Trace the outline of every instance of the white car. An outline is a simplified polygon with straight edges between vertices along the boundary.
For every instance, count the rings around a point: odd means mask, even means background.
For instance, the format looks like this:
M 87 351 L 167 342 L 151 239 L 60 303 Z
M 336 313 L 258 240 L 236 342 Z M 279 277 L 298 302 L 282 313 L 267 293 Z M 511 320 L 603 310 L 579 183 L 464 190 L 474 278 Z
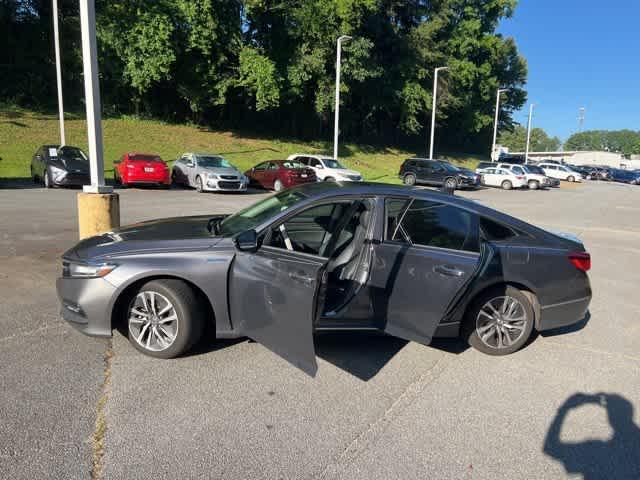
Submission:
M 527 165 L 512 164 L 504 163 L 499 163 L 496 167 L 507 169 L 514 173 L 514 174 L 524 176 L 529 189 L 535 190 L 541 188 L 550 186 L 549 180 L 546 176 L 530 171 Z
M 546 175 L 550 177 L 571 182 L 580 182 L 582 179 L 582 175 L 575 171 L 564 165 L 551 163 L 541 163 L 537 165 L 543 169 Z
M 509 190 L 515 188 L 521 188 L 527 186 L 527 182 L 524 175 L 517 175 L 509 169 L 497 167 L 483 168 L 478 172 L 481 176 L 481 184 L 488 186 L 500 187 L 506 190 Z
M 347 169 L 335 159 L 327 156 L 311 154 L 292 154 L 286 160 L 296 160 L 313 169 L 319 181 L 341 181 L 345 182 L 356 181 L 363 181 L 361 173 L 354 170 Z

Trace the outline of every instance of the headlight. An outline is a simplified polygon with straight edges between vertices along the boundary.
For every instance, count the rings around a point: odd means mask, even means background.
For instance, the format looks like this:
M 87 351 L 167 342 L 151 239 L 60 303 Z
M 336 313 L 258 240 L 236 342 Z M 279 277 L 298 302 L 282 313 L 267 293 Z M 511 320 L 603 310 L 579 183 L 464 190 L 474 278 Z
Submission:
M 207 175 L 208 180 L 209 179 L 218 179 L 218 175 L 217 174 L 209 173 Z
M 63 277 L 74 278 L 97 278 L 106 276 L 115 269 L 118 265 L 105 263 L 101 264 L 87 264 L 63 261 Z
M 50 166 L 49 168 L 52 175 L 54 179 L 62 176 L 66 175 L 67 172 L 65 170 L 55 166 Z

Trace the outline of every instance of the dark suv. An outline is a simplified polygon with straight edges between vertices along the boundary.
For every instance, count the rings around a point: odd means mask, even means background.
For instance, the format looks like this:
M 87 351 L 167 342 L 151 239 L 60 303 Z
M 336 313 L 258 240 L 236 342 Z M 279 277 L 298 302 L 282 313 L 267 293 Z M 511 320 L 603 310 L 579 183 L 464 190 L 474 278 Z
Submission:
M 480 176 L 466 169 L 462 169 L 443 161 L 437 160 L 417 158 L 412 158 L 404 161 L 400 169 L 399 176 L 403 183 L 407 185 L 423 184 L 435 186 L 443 186 L 450 189 L 463 188 L 475 188 L 479 183 Z

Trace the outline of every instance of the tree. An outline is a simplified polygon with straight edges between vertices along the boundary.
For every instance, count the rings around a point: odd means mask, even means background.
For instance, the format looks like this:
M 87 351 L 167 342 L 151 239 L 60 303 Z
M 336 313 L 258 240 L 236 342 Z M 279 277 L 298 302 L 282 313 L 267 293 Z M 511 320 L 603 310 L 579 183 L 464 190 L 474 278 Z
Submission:
M 640 154 L 640 131 L 624 130 L 611 131 L 603 130 L 590 130 L 571 135 L 567 140 L 565 144 L 565 149 L 570 150 L 593 150 L 619 152 L 626 155 L 635 154 Z
M 526 148 L 526 137 L 527 129 L 521 125 L 517 125 L 510 131 L 502 131 L 498 138 L 498 143 L 513 152 L 524 152 Z M 532 128 L 530 139 L 530 151 L 543 151 L 550 152 L 559 150 L 562 141 L 557 137 L 550 137 L 542 128 Z

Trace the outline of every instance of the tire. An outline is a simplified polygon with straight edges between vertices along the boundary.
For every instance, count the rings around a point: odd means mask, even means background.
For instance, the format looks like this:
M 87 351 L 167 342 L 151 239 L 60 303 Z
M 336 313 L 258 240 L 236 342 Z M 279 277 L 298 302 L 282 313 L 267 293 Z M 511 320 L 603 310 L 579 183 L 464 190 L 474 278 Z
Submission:
M 196 189 L 198 193 L 203 193 L 204 191 L 202 179 L 200 176 L 197 176 L 195 180 L 196 180 Z
M 462 337 L 475 349 L 486 354 L 496 356 L 508 355 L 517 351 L 525 345 L 531 336 L 534 323 L 534 310 L 528 297 L 521 291 L 509 285 L 504 285 L 486 291 L 473 301 L 466 313 L 462 330 Z M 507 309 L 503 311 L 506 300 Z M 486 312 L 490 313 L 494 317 L 491 318 Z M 497 312 L 498 318 L 493 310 Z
M 502 182 L 501 187 L 502 189 L 507 190 L 511 190 L 513 187 L 512 181 L 506 180 Z
M 333 177 L 325 177 L 324 181 L 327 182 L 334 182 L 337 180 Z
M 456 189 L 458 185 L 458 183 L 456 179 L 454 178 L 447 178 L 444 183 L 444 187 L 448 189 Z
M 415 174 L 411 173 L 407 173 L 403 178 L 403 183 L 406 185 L 410 186 L 414 186 L 416 183 L 416 178 Z
M 568 176 L 566 180 L 569 182 L 575 182 L 575 177 L 571 175 L 569 176 Z
M 280 192 L 284 187 L 282 183 L 278 178 L 274 183 L 274 189 L 276 192 Z
M 50 179 L 50 175 L 48 171 L 49 170 L 45 170 L 43 174 L 42 182 L 43 182 L 44 187 L 48 189 L 53 187 L 51 186 L 53 186 Z
M 195 293 L 187 284 L 180 280 L 175 279 L 151 280 L 144 284 L 133 296 L 124 312 L 124 319 L 128 338 L 133 347 L 151 357 L 166 359 L 173 358 L 187 352 L 201 337 L 203 332 L 205 319 Z M 159 316 L 162 311 L 169 307 L 168 311 Z M 153 298 L 154 308 L 149 308 Z M 168 320 L 174 316 L 176 320 Z M 154 309 L 156 314 L 151 313 Z
M 540 185 L 538 181 L 534 180 L 530 180 L 528 183 L 528 188 L 532 190 L 536 190 L 540 188 Z

